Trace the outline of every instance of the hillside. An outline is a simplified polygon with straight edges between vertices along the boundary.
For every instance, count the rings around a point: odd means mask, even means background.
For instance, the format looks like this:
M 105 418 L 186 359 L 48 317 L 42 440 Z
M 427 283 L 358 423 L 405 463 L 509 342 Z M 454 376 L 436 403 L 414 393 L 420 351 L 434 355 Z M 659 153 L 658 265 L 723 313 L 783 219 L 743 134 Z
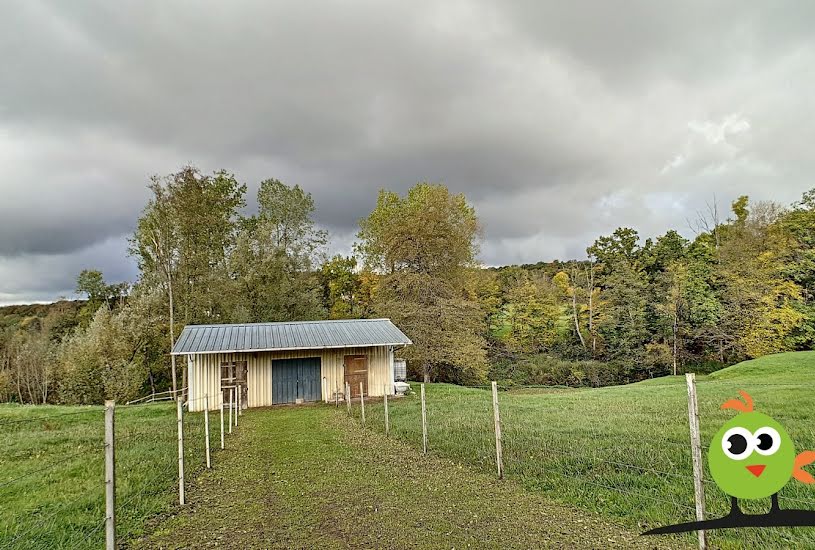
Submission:
M 29 304 L 0 306 L 0 331 L 5 329 L 26 328 L 33 322 L 44 319 L 50 315 L 71 318 L 75 318 L 86 302 L 85 300 L 61 300 L 53 303 L 37 304 Z
M 805 351 L 803 352 L 792 352 L 769 355 L 740 363 L 713 373 L 708 377 L 712 380 L 745 381 L 757 381 L 764 380 L 776 383 L 789 382 L 794 383 L 815 382 L 815 351 Z
M 529 389 L 501 392 L 499 397 L 502 420 L 504 464 L 507 476 L 524 484 L 529 490 L 626 521 L 643 529 L 692 519 L 694 498 L 687 412 L 687 396 L 684 376 L 658 378 L 634 384 L 592 389 Z M 740 389 L 753 396 L 756 410 L 771 415 L 787 429 L 798 451 L 815 448 L 815 392 L 815 352 L 796 352 L 768 356 L 736 365 L 713 375 L 698 377 L 697 388 L 703 447 L 708 448 L 715 433 L 735 413 L 719 408 L 724 401 L 737 397 Z M 489 391 L 442 384 L 426 386 L 430 452 L 495 472 L 495 456 L 491 397 Z M 786 531 L 770 529 L 712 533 L 710 542 L 714 547 L 737 548 L 748 546 L 815 545 L 815 534 L 808 530 Z M 391 434 L 412 446 L 421 447 L 421 414 L 418 397 L 413 396 L 391 404 Z M 815 488 L 792 480 L 781 492 L 781 506 L 815 509 Z M 706 473 L 707 518 L 720 517 L 728 511 L 728 500 Z M 380 432 L 384 430 L 381 404 L 366 405 L 367 424 Z M 770 500 L 745 502 L 742 508 L 750 512 L 766 511 Z

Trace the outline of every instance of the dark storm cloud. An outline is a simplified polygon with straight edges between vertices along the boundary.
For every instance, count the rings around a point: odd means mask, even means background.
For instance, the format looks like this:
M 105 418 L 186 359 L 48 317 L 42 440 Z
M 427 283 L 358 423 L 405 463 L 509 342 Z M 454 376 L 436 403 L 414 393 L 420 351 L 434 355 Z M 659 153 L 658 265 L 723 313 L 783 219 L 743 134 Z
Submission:
M 807 3 L 711 2 L 380 2 L 130 2 L 14 0 L 3 8 L 0 26 L 0 162 L 5 168 L 0 208 L 0 301 L 45 299 L 70 289 L 80 267 L 104 267 L 110 280 L 134 277 L 133 265 L 125 259 L 126 240 L 145 201 L 147 178 L 193 162 L 207 171 L 225 167 L 250 185 L 250 209 L 257 183 L 268 176 L 299 184 L 315 195 L 318 222 L 332 231 L 334 250 L 349 252 L 357 220 L 369 212 L 381 187 L 402 191 L 418 181 L 441 181 L 470 198 L 487 230 L 481 258 L 487 263 L 521 262 L 580 255 L 594 237 L 624 223 L 649 236 L 679 226 L 715 194 L 723 205 L 740 194 L 788 203 L 809 186 L 813 165 L 809 148 L 815 137 L 812 90 L 815 42 L 809 27 L 815 7 Z

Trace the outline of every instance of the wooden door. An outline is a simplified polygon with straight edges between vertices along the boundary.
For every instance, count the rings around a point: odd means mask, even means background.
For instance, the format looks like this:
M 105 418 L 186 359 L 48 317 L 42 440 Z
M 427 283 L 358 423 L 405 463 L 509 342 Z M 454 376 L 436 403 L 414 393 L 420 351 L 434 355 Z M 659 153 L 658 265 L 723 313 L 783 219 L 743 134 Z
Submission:
M 246 361 L 235 361 L 231 362 L 223 362 L 220 364 L 221 374 L 221 386 L 223 394 L 223 402 L 228 405 L 230 401 L 230 394 L 232 390 L 240 386 L 241 390 L 241 404 L 244 409 L 248 407 L 248 394 L 247 379 L 248 369 Z M 237 400 L 237 394 L 233 394 L 233 400 Z
M 368 388 L 368 358 L 364 355 L 347 355 L 344 359 L 345 383 L 350 384 L 351 394 L 352 399 L 360 397 L 360 382 L 363 382 L 363 390 L 366 396 L 369 395 Z

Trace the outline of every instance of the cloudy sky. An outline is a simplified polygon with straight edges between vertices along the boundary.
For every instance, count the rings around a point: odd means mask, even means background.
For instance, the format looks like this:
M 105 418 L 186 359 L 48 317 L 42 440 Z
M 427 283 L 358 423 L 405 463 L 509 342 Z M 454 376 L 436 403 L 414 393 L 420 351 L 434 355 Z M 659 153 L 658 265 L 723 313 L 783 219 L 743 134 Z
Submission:
M 126 240 L 145 201 L 147 178 L 192 163 L 207 171 L 225 167 L 249 186 L 250 201 L 260 179 L 271 177 L 299 184 L 315 196 L 318 222 L 332 232 L 334 251 L 347 251 L 358 220 L 372 209 L 379 187 L 403 191 L 418 181 L 443 182 L 472 201 L 486 229 L 481 260 L 490 265 L 580 256 L 594 238 L 624 224 L 649 237 L 673 227 L 689 234 L 687 220 L 715 196 L 722 205 L 742 194 L 789 204 L 815 184 L 815 92 L 815 3 L 806 1 L 548 2 L 302 1 L 90 1 L 4 0 L 0 12 L 0 304 L 54 299 L 71 293 L 77 272 L 86 267 L 102 269 L 109 281 L 136 279 L 136 269 L 126 255 Z

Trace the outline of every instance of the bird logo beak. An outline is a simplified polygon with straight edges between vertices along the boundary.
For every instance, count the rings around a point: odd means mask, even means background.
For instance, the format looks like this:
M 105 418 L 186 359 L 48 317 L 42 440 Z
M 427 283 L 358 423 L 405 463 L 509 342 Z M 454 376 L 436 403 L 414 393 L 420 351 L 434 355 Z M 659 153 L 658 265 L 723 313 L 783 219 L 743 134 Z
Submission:
M 745 467 L 756 477 L 759 477 L 762 473 L 766 467 L 765 465 L 749 465 Z

